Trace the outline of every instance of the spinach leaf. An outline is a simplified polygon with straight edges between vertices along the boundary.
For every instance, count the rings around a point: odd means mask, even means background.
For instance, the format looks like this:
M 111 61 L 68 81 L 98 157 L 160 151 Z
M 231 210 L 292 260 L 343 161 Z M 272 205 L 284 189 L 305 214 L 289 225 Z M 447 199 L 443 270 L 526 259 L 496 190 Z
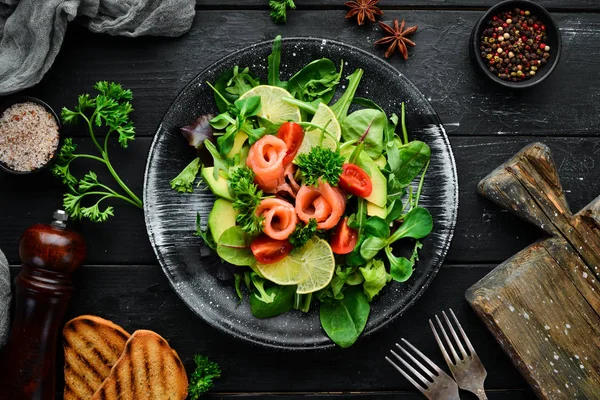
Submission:
M 412 261 L 404 257 L 396 257 L 393 255 L 389 246 L 385 247 L 385 252 L 390 264 L 390 274 L 392 278 L 396 281 L 401 282 L 405 282 L 409 279 L 413 272 L 414 261 Z
M 337 119 L 342 124 L 347 115 L 348 110 L 351 104 L 358 86 L 363 74 L 363 69 L 356 69 L 352 74 L 347 77 L 348 83 L 347 89 L 334 105 L 330 106 Z
M 332 61 L 326 58 L 315 60 L 308 64 L 290 78 L 287 85 L 287 89 L 291 95 L 303 101 L 310 102 L 317 99 L 321 99 L 326 105 L 330 101 L 334 94 L 341 77 L 342 71 L 342 66 L 338 74 L 335 64 Z
M 380 106 L 370 99 L 365 98 L 361 97 L 355 97 L 352 99 L 352 103 L 369 109 L 375 109 L 380 111 L 385 114 L 385 112 Z
M 400 152 L 399 156 L 400 160 L 400 164 L 398 168 L 392 171 L 395 175 L 396 180 L 401 184 L 405 186 L 409 185 L 425 166 L 429 160 L 431 151 L 429 146 L 423 142 L 415 140 L 416 141 L 412 141 L 400 148 Z
M 294 301 L 296 286 L 273 285 L 265 288 L 265 291 L 269 297 L 273 296 L 273 301 L 270 303 L 266 303 L 262 301 L 255 295 L 250 295 L 250 305 L 253 316 L 260 319 L 273 317 L 286 312 L 292 309 L 294 305 Z
M 233 226 L 225 231 L 218 240 L 217 247 L 217 254 L 225 261 L 238 266 L 249 266 L 255 264 L 255 259 L 250 248 L 252 237 L 245 232 L 238 226 Z
M 364 227 L 366 235 L 375 237 L 386 238 L 390 235 L 390 229 L 388 224 L 385 220 L 380 217 L 376 216 L 371 216 L 366 222 Z
M 320 305 L 320 320 L 323 328 L 332 341 L 341 347 L 346 348 L 352 345 L 357 339 L 364 329 L 370 312 L 370 306 L 366 296 L 359 286 L 345 289 L 343 299 L 327 299 Z
M 378 237 L 367 237 L 360 247 L 360 254 L 365 260 L 369 260 L 373 258 L 379 251 L 385 247 L 388 243 L 387 236 L 386 238 Z
M 388 239 L 387 244 L 391 244 L 400 239 L 407 237 L 417 239 L 423 238 L 429 234 L 433 227 L 433 222 L 431 214 L 427 209 L 420 207 L 416 207 L 407 213 L 402 224 Z M 361 252 L 362 254 L 362 247 Z
M 349 266 L 360 266 L 364 265 L 366 261 L 361 255 L 360 251 L 362 244 L 366 239 L 366 235 L 360 235 L 356 245 L 352 252 L 346 255 L 345 260 L 345 264 Z
M 392 279 L 391 275 L 387 273 L 384 262 L 380 260 L 372 260 L 364 267 L 358 268 L 364 278 L 363 290 L 369 302 L 372 301 L 373 297 L 378 294 L 385 285 Z
M 378 110 L 372 109 L 361 109 L 347 116 L 341 125 L 342 129 L 342 138 L 346 141 L 359 141 L 368 128 L 369 130 L 363 141 L 365 151 L 370 157 L 374 159 L 380 156 L 383 150 L 383 134 L 387 124 L 385 114 Z
M 236 94 L 231 93 L 226 90 L 229 83 L 233 77 L 233 68 L 225 71 L 214 81 L 214 85 L 213 89 L 215 102 L 220 113 L 225 113 L 228 109 L 230 104 L 233 104 L 235 100 L 240 96 Z
M 391 223 L 394 221 L 398 220 L 402 215 L 404 211 L 405 207 L 405 206 L 400 198 L 396 198 L 398 199 L 393 200 L 391 204 L 388 207 L 388 213 L 386 217 L 386 222 Z
M 278 86 L 284 88 L 287 86 L 287 82 L 282 82 L 280 79 L 280 71 L 281 49 L 281 35 L 278 35 L 274 40 L 271 54 L 268 57 L 268 73 L 267 81 L 268 85 Z

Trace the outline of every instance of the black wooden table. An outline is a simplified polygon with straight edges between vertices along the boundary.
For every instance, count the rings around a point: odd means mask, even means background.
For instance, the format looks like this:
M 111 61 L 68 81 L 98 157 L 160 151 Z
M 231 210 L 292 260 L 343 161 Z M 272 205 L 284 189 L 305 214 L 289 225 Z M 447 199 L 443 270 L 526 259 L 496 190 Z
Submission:
M 210 327 L 188 309 L 171 288 L 158 263 L 148 241 L 142 211 L 119 203 L 114 218 L 104 224 L 81 223 L 78 227 L 86 237 L 89 247 L 87 262 L 80 276 L 79 289 L 67 318 L 89 312 L 111 319 L 131 332 L 140 328 L 154 329 L 170 341 L 191 373 L 193 353 L 202 353 L 219 362 L 224 372 L 210 398 L 288 399 L 297 397 L 374 399 L 423 398 L 382 359 L 394 342 L 404 336 L 440 365 L 444 364 L 428 327 L 428 318 L 451 306 L 456 311 L 488 371 L 487 387 L 489 399 L 533 399 L 533 393 L 463 298 L 465 290 L 501 262 L 541 236 L 535 229 L 476 195 L 476 184 L 482 177 L 529 142 L 540 140 L 552 148 L 572 209 L 579 209 L 600 193 L 600 73 L 600 3 L 596 0 L 543 0 L 560 25 L 564 48 L 561 61 L 553 75 L 543 85 L 524 92 L 507 91 L 483 80 L 469 63 L 467 47 L 469 33 L 484 9 L 496 2 L 489 0 L 381 0 L 385 22 L 397 17 L 419 26 L 408 62 L 394 56 L 389 62 L 417 85 L 437 110 L 449 134 L 458 168 L 460 187 L 460 207 L 456 233 L 444 266 L 424 296 L 407 313 L 380 331 L 357 342 L 352 348 L 312 352 L 283 352 L 242 343 Z M 240 1 L 229 0 L 199 0 L 193 27 L 183 38 L 128 38 L 94 35 L 73 24 L 69 27 L 62 50 L 42 83 L 24 93 L 42 98 L 55 108 L 74 105 L 78 94 L 88 92 L 98 79 L 119 82 L 133 91 L 137 137 L 128 150 L 110 150 L 116 169 L 135 192 L 141 195 L 144 168 L 152 137 L 162 116 L 180 89 L 199 71 L 226 54 L 257 41 L 270 40 L 277 36 L 314 36 L 344 41 L 381 56 L 384 50 L 371 45 L 381 35 L 375 23 L 361 27 L 344 18 L 346 10 L 341 0 L 296 0 L 298 10 L 289 13 L 287 25 L 275 26 L 269 18 L 265 0 Z M 17 242 L 20 234 L 31 224 L 49 220 L 53 210 L 61 206 L 62 185 L 47 172 L 30 177 L 0 176 L 0 246 L 11 262 L 13 275 L 18 272 Z M 84 130 L 68 129 L 84 149 L 91 147 Z M 62 355 L 57 366 L 62 369 Z

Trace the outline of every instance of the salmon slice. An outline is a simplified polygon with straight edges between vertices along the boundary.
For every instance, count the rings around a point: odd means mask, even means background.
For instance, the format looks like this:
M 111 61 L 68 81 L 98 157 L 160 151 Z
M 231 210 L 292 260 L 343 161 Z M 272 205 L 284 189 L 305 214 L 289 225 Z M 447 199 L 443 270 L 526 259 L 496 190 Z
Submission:
M 327 183 L 322 182 L 316 187 L 303 185 L 299 190 L 296 196 L 296 202 L 295 209 L 299 219 L 306 223 L 314 218 L 317 222 L 317 229 L 330 229 L 336 226 L 345 210 L 345 197 L 339 189 L 332 187 Z
M 272 239 L 281 240 L 287 239 L 295 229 L 297 222 L 297 216 L 294 206 L 285 200 L 277 198 L 268 198 L 262 200 L 256 211 L 257 215 L 262 215 L 265 216 L 263 232 Z
M 261 190 L 267 193 L 275 193 L 278 186 L 285 182 L 284 177 L 284 169 L 283 160 L 287 152 L 287 147 L 284 141 L 272 135 L 266 135 L 253 144 L 250 148 L 246 163 L 255 173 L 255 182 Z

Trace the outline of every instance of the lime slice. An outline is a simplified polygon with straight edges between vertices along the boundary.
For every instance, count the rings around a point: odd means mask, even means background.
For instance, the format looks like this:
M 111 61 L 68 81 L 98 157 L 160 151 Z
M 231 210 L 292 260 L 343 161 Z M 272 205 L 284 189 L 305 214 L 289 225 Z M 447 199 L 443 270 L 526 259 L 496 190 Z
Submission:
M 341 137 L 341 127 L 330 107 L 322 103 L 320 103 L 310 123 L 323 127 L 327 126 L 327 131 L 330 132 L 339 141 Z M 309 152 L 311 148 L 320 145 L 335 150 L 337 146 L 337 142 L 326 133 L 321 144 L 321 130 L 311 127 L 306 130 L 304 139 L 299 150 L 299 154 Z
M 313 236 L 303 247 L 294 249 L 288 256 L 277 262 L 270 264 L 263 264 L 257 263 L 256 267 L 265 278 L 279 285 L 297 285 L 297 293 L 302 294 L 311 293 L 319 290 L 325 287 L 332 279 L 335 268 L 335 260 L 330 245 L 324 240 Z
M 295 121 L 297 122 L 301 120 L 301 114 L 298 107 L 282 101 L 282 98 L 287 97 L 292 97 L 291 94 L 284 89 L 275 86 L 265 85 L 259 85 L 240 96 L 240 99 L 243 99 L 254 96 L 260 96 L 261 100 L 261 108 L 258 116 L 265 118 L 275 124 L 280 124 L 289 121 Z

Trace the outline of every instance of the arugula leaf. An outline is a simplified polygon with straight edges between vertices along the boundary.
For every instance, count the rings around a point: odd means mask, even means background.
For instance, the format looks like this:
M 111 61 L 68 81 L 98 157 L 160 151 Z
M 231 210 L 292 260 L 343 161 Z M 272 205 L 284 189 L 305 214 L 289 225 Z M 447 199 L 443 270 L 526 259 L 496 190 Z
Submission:
M 348 84 L 347 88 L 345 92 L 331 108 L 335 115 L 339 123 L 343 123 L 343 122 L 347 115 L 348 110 L 351 104 L 358 86 L 363 74 L 363 70 L 359 68 L 346 78 L 348 80 Z
M 291 9 L 295 9 L 296 7 L 293 0 L 270 0 L 269 2 L 270 10 L 271 8 L 270 16 L 273 21 L 278 24 L 282 24 L 286 22 L 287 13 L 287 8 Z
M 217 244 L 215 243 L 213 238 L 208 227 L 207 228 L 207 229 L 203 231 L 201 225 L 201 218 L 200 213 L 197 213 L 196 222 L 196 231 L 193 235 L 200 237 L 206 246 L 213 250 L 216 250 Z
M 103 222 L 115 214 L 113 206 L 107 206 L 104 210 L 100 210 L 100 203 L 105 200 L 113 198 L 125 201 L 137 207 L 142 209 L 142 202 L 119 177 L 111 164 L 108 154 L 109 137 L 114 133 L 118 134 L 118 141 L 122 148 L 128 147 L 129 142 L 133 140 L 136 133 L 129 115 L 134 110 L 131 104 L 132 94 L 130 90 L 123 89 L 119 84 L 103 81 L 95 83 L 94 88 L 99 92 L 95 97 L 85 94 L 79 95 L 77 104 L 72 111 L 64 106 L 61 112 L 61 118 L 64 124 L 75 124 L 83 120 L 86 124 L 92 141 L 100 156 L 75 153 L 76 147 L 71 138 L 67 138 L 62 145 L 52 171 L 53 175 L 59 178 L 68 188 L 68 192 L 63 195 L 63 205 L 65 209 L 73 219 L 80 219 L 85 218 L 95 222 Z M 70 166 L 73 161 L 82 158 L 92 160 L 103 163 L 124 193 L 120 193 L 106 185 L 99 182 L 96 174 L 90 170 L 80 181 L 71 173 Z M 94 127 L 107 127 L 107 132 L 102 146 L 95 136 Z M 98 200 L 90 206 L 86 206 L 81 203 L 86 196 L 95 196 Z
M 229 179 L 229 188 L 231 193 L 234 198 L 233 207 L 238 213 L 236 216 L 236 221 L 242 230 L 252 235 L 262 232 L 262 228 L 264 217 L 256 214 L 256 210 L 263 198 L 263 194 L 254 182 L 254 173 L 251 168 L 244 166 L 233 170 Z
M 233 69 L 231 78 L 227 82 L 225 89 L 226 92 L 239 97 L 240 96 L 250 90 L 254 87 L 260 85 L 260 81 L 253 76 L 250 71 L 248 67 L 247 67 L 240 71 L 240 67 L 236 65 Z M 232 102 L 236 100 L 233 98 Z
M 372 260 L 364 267 L 358 268 L 364 278 L 363 289 L 369 303 L 393 277 L 387 273 L 384 262 L 380 260 Z
M 339 153 L 324 147 L 316 146 L 311 148 L 310 152 L 305 154 L 299 154 L 296 158 L 296 164 L 301 171 L 303 176 L 304 182 L 307 185 L 317 186 L 320 180 L 326 181 L 333 186 L 337 186 L 339 178 L 343 171 L 342 166 L 345 160 Z
M 370 306 L 364 291 L 357 287 L 349 287 L 344 292 L 343 298 L 339 299 L 324 299 L 320 307 L 320 319 L 322 327 L 330 338 L 338 345 L 343 348 L 351 346 L 357 339 L 365 328 L 368 317 L 370 313 Z
M 206 357 L 201 355 L 195 355 L 194 360 L 196 367 L 194 371 L 190 376 L 188 392 L 189 392 L 189 400 L 198 400 L 202 394 L 214 387 L 214 380 L 215 380 L 221 377 L 221 370 L 217 363 L 212 361 Z
M 224 171 L 226 176 L 230 175 L 229 174 L 229 164 L 227 160 L 221 157 L 221 156 L 214 145 L 211 141 L 205 141 L 204 145 L 211 155 L 213 159 L 213 167 L 214 165 L 213 176 L 216 181 L 220 175 L 220 171 Z
M 281 49 L 281 35 L 278 35 L 274 40 L 271 54 L 268 57 L 268 64 L 267 81 L 268 85 L 271 85 L 281 87 L 285 89 L 287 85 L 287 82 L 282 82 L 280 79 L 280 71 Z
M 182 172 L 172 180 L 170 182 L 171 188 L 175 190 L 180 193 L 193 193 L 193 184 L 201 167 L 200 158 L 197 157 L 182 170 Z

